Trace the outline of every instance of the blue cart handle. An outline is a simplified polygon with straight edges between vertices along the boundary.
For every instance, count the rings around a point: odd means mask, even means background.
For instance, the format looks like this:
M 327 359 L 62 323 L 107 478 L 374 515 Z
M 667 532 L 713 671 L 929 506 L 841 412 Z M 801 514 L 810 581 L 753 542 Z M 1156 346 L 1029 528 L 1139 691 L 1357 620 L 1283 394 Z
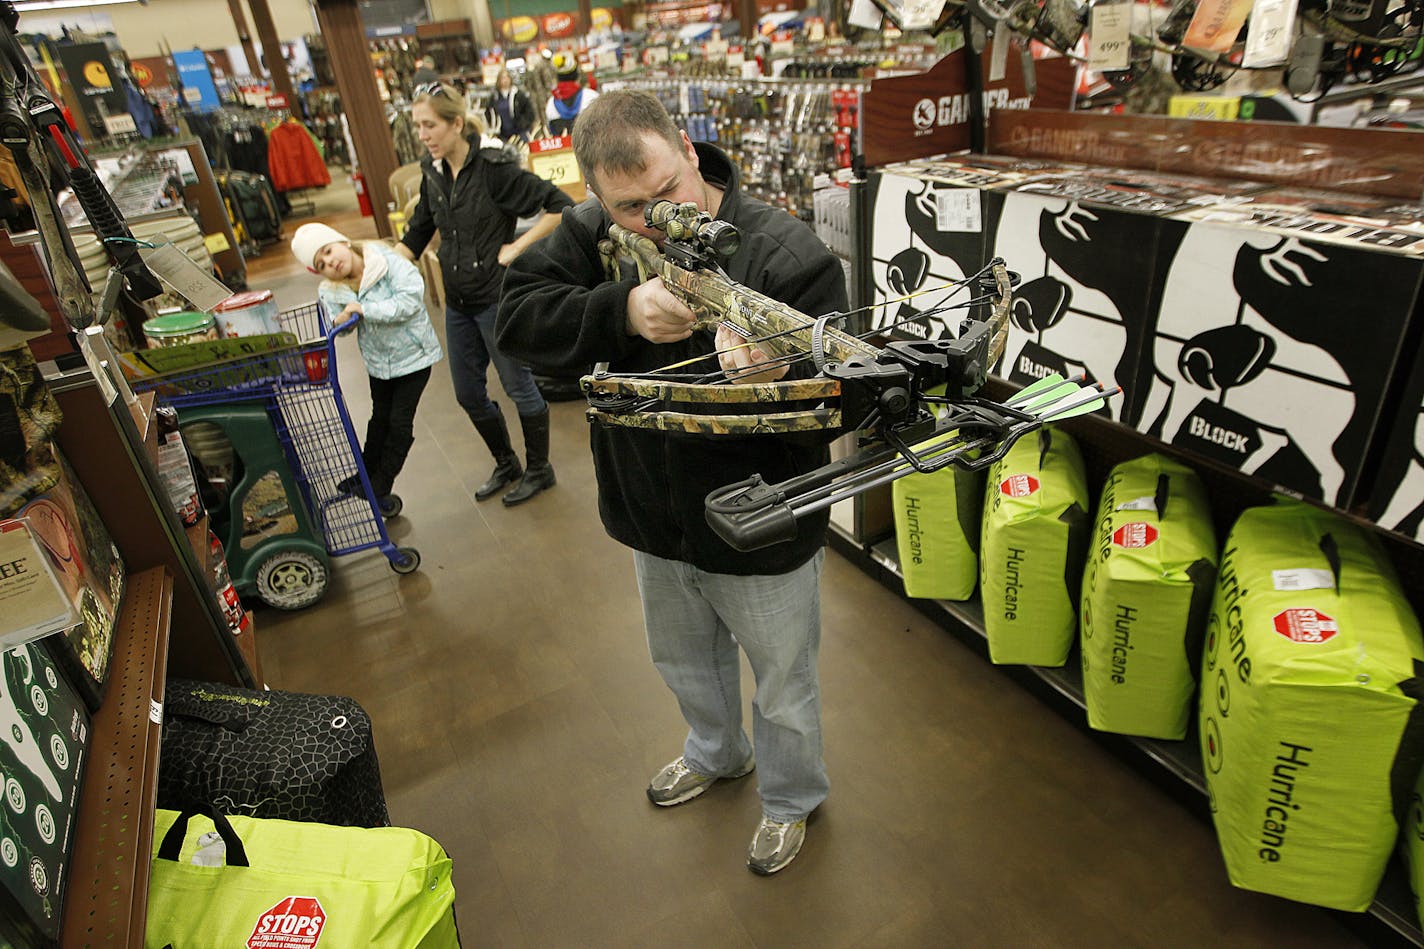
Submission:
M 361 318 L 361 314 L 357 313 L 352 315 L 350 319 L 345 322 L 335 326 L 328 332 L 327 337 L 329 341 L 334 340 L 336 336 L 340 335 L 354 328 Z

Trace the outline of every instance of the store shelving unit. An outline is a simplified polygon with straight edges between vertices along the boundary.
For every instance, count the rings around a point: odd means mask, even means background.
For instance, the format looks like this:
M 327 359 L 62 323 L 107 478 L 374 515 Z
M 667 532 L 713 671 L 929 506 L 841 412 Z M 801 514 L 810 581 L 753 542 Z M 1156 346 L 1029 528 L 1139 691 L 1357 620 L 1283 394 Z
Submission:
M 106 696 L 92 720 L 87 763 L 78 808 L 61 933 L 62 947 L 143 946 L 153 821 L 156 806 L 163 699 L 168 674 L 252 688 L 257 683 L 241 646 L 230 632 L 208 583 L 206 525 L 185 529 L 160 487 L 156 471 L 156 430 L 151 393 L 131 406 L 87 366 L 63 371 L 54 366 L 45 376 L 64 414 L 56 439 L 122 554 L 129 577 L 116 629 Z
M 1094 731 L 1087 725 L 1080 659 L 1076 647 L 1063 668 L 1016 665 L 994 666 L 997 671 L 1018 683 L 1132 765 L 1204 820 L 1210 820 L 1204 773 L 1195 726 L 1183 741 L 1165 741 Z M 855 513 L 833 520 L 828 534 L 832 548 L 990 661 L 981 601 L 977 597 L 963 602 L 906 597 L 891 516 L 888 486 L 855 498 Z M 1086 462 L 1090 484 L 1101 484 L 1112 465 L 1153 450 L 1178 459 L 1198 471 L 1212 500 L 1218 538 L 1224 539 L 1231 524 L 1245 507 L 1268 503 L 1273 488 L 1267 483 L 1190 454 L 1100 417 L 1083 417 L 1059 425 L 1078 441 Z M 1424 946 L 1424 938 L 1403 862 L 1395 855 L 1372 905 L 1365 914 L 1335 913 L 1343 922 L 1375 946 Z M 1378 531 L 1400 574 L 1408 595 L 1417 600 L 1424 592 L 1417 580 L 1424 572 L 1424 548 L 1393 533 Z M 1009 391 L 1003 382 L 992 380 L 985 394 L 1000 398 Z M 1366 520 L 1336 512 L 1376 531 Z
M 115 636 L 113 660 L 106 699 L 91 721 L 90 750 L 83 781 L 61 931 L 63 946 L 142 945 L 145 926 L 161 734 L 161 716 L 173 595 L 173 578 L 160 566 L 130 577 Z

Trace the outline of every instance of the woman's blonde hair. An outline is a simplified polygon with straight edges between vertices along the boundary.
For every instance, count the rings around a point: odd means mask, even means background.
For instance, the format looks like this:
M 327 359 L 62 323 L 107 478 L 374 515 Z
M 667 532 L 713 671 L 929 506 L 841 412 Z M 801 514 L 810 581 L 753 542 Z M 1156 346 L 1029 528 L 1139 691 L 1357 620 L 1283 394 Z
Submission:
M 439 119 L 453 124 L 457 118 L 463 119 L 465 125 L 473 129 L 476 135 L 482 136 L 486 134 L 486 126 L 481 116 L 466 110 L 464 97 L 451 86 L 441 83 L 434 83 L 421 87 L 412 102 L 412 106 L 423 103 L 428 105 Z

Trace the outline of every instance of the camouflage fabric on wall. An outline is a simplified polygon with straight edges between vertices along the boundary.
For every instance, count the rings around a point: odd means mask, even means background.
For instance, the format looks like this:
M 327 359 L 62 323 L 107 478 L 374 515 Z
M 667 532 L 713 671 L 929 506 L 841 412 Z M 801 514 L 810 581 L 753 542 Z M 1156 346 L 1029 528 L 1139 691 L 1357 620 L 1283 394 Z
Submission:
M 0 351 L 0 517 L 8 516 L 34 496 L 53 487 L 59 478 L 59 464 L 50 447 L 49 439 L 62 420 L 59 406 L 48 388 L 28 347 L 23 345 L 15 349 Z
M 217 807 L 222 813 L 340 825 L 372 827 L 390 825 L 368 714 L 351 698 L 270 691 L 253 691 L 217 684 L 171 679 L 167 686 L 157 805 L 179 811 Z

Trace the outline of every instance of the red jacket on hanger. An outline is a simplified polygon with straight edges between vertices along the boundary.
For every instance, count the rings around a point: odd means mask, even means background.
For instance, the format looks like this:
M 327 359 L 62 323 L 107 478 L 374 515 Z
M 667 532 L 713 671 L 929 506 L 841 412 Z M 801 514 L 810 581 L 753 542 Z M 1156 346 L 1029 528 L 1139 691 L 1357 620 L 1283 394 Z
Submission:
M 269 176 L 274 189 L 280 192 L 327 186 L 330 182 L 330 174 L 306 128 L 293 118 L 274 127 L 268 134 L 268 156 Z

